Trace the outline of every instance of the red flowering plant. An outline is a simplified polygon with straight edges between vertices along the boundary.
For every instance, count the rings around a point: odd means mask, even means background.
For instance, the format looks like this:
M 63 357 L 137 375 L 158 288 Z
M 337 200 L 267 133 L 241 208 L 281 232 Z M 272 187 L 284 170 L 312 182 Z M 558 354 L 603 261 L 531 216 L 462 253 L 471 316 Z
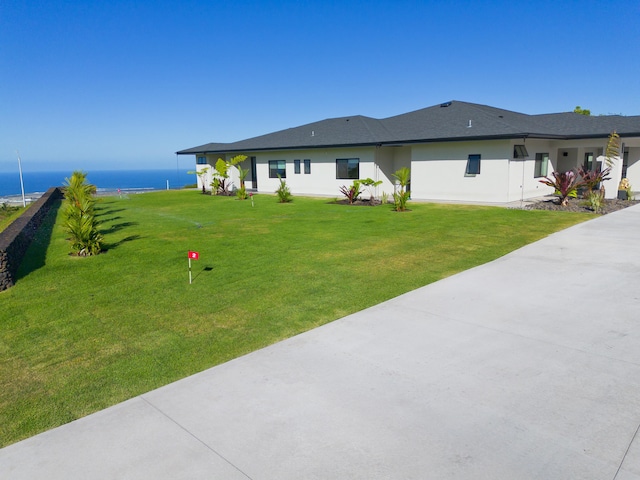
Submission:
M 576 198 L 578 189 L 586 184 L 580 176 L 575 171 L 571 170 L 566 172 L 559 172 L 555 171 L 552 173 L 553 179 L 546 177 L 538 181 L 555 189 L 554 193 L 560 197 L 560 205 L 564 206 L 568 205 L 569 198 Z
M 599 169 L 593 170 L 587 170 L 582 167 L 578 168 L 578 175 L 581 177 L 583 185 L 587 188 L 587 194 L 592 191 L 598 189 L 601 182 L 610 178 L 611 168 L 607 168 L 601 171 Z
M 347 198 L 349 204 L 353 204 L 357 199 L 361 193 L 360 186 L 360 181 L 354 180 L 353 184 L 349 187 L 345 186 L 341 186 L 339 189 L 342 194 Z

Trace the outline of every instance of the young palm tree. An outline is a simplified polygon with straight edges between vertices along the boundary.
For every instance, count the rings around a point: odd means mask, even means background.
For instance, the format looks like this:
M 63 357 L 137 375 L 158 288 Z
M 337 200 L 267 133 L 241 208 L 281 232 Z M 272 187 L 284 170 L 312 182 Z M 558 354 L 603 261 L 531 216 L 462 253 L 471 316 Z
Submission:
M 395 211 L 406 211 L 406 206 L 410 196 L 410 193 L 407 188 L 409 184 L 410 178 L 410 168 L 404 167 L 395 172 L 393 175 L 397 180 L 400 187 L 400 189 L 393 194 L 394 199 Z
M 94 211 L 95 200 L 93 195 L 96 191 L 95 186 L 86 183 L 86 173 L 79 171 L 74 171 L 70 178 L 65 179 L 65 204 L 64 211 L 65 219 L 63 225 L 71 240 L 73 253 L 80 256 L 96 255 L 102 250 L 102 236 L 99 231 Z

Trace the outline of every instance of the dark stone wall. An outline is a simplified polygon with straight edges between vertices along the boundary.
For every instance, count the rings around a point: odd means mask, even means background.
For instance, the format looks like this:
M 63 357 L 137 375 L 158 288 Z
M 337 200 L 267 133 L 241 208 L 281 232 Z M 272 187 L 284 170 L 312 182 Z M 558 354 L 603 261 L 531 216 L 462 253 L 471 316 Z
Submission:
M 19 217 L 2 232 L 0 232 L 0 292 L 14 285 L 16 275 L 21 262 L 45 217 L 50 210 L 63 196 L 61 189 L 57 187 L 52 187 L 44 195 L 33 204 Z

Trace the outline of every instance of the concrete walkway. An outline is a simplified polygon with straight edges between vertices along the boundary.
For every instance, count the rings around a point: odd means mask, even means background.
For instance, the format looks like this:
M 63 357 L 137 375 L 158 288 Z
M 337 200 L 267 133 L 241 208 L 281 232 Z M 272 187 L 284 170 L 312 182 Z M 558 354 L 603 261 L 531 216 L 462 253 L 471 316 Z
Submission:
M 252 479 L 256 480 L 345 479 L 541 479 L 640 480 L 640 205 L 562 231 L 486 265 L 462 273 L 251 354 L 0 450 L 0 479 Z

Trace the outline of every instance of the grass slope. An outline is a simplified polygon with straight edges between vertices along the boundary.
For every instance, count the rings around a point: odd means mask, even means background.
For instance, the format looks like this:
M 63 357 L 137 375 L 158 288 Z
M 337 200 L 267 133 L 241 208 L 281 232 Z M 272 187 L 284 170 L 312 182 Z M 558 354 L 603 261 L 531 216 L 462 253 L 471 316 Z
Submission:
M 411 203 L 412 212 L 396 213 L 385 207 L 356 207 L 331 204 L 325 199 L 297 198 L 290 204 L 277 204 L 273 196 L 254 195 L 255 205 L 228 197 L 210 197 L 189 190 L 100 199 L 97 209 L 108 250 L 97 257 L 79 258 L 68 256 L 69 246 L 54 211 L 48 218 L 42 235 L 32 246 L 18 276 L 17 285 L 0 295 L 0 444 L 5 445 L 75 419 L 173 381 L 490 260 L 561 229 L 591 217 L 583 215 L 495 208 Z M 187 250 L 199 251 L 201 260 L 193 262 L 193 285 L 188 284 Z
M 22 214 L 25 208 L 21 206 L 12 206 L 8 204 L 4 203 L 0 205 L 0 233 L 10 224 Z

